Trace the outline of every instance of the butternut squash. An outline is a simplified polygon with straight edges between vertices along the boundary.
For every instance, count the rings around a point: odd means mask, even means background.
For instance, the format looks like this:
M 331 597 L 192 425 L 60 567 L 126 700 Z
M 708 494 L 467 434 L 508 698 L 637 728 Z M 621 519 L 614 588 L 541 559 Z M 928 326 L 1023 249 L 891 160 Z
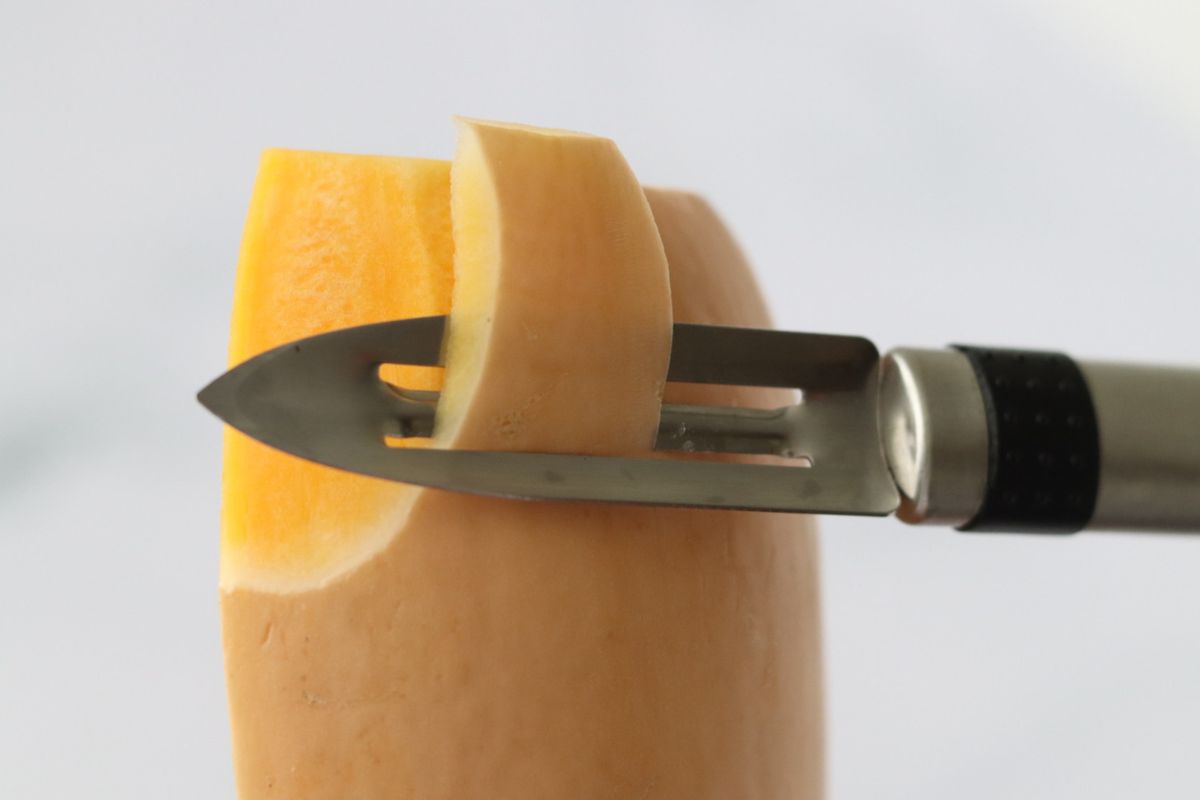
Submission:
M 225 460 L 221 605 L 238 792 L 242 800 L 262 798 L 816 798 L 822 789 L 821 697 L 814 541 L 806 520 L 780 515 L 504 501 L 394 485 L 299 462 L 229 432 Z M 580 134 L 464 120 L 455 163 L 269 150 L 256 182 L 239 265 L 231 349 L 233 362 L 297 336 L 381 319 L 451 312 L 450 343 L 435 446 L 645 454 L 652 444 L 669 351 L 671 319 L 765 326 L 766 312 L 737 246 L 709 207 L 694 195 L 642 188 L 611 141 Z M 765 390 L 670 385 L 668 398 L 699 402 L 778 402 Z M 416 370 L 388 374 L 407 386 L 429 378 Z

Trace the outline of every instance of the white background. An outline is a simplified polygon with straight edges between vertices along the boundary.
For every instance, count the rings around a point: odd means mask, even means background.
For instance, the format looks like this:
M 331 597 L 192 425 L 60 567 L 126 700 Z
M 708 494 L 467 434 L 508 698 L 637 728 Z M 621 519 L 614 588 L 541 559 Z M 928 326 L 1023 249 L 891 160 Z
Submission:
M 272 146 L 447 157 L 453 150 L 452 112 L 610 134 L 646 182 L 701 189 L 721 209 L 752 255 L 781 327 L 867 334 L 883 346 L 961 341 L 1061 348 L 1077 354 L 1200 363 L 1196 318 L 1200 285 L 1200 15 L 1192 3 L 1048 0 L 659 3 L 647 2 L 423 4 L 188 2 L 4 3 L 0 8 L 0 798 L 232 798 L 216 603 L 219 426 L 194 403 L 193 392 L 221 370 L 240 231 L 260 149 Z M 1200 787 L 1200 540 L 1100 535 L 1048 541 L 909 529 L 893 521 L 830 519 L 822 523 L 832 798 L 1197 798 Z

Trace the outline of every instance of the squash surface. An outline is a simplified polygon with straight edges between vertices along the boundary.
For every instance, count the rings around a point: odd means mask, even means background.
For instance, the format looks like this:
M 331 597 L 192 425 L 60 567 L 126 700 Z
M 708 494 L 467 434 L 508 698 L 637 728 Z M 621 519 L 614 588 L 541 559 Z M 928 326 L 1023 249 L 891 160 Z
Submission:
M 814 540 L 807 520 L 780 515 L 504 501 L 392 485 L 294 461 L 231 433 L 227 441 L 221 604 L 238 791 L 241 798 L 816 798 L 822 789 L 821 696 Z M 693 194 L 642 189 L 611 141 L 581 134 L 463 121 L 455 163 L 271 151 L 260 169 L 239 268 L 231 356 L 235 360 L 294 337 L 341 325 L 453 311 L 438 446 L 643 454 L 652 445 L 673 320 L 765 326 L 766 312 L 739 249 L 710 208 Z M 667 397 L 677 402 L 781 402 L 781 393 L 734 387 L 668 386 Z M 389 376 L 408 386 L 427 375 Z

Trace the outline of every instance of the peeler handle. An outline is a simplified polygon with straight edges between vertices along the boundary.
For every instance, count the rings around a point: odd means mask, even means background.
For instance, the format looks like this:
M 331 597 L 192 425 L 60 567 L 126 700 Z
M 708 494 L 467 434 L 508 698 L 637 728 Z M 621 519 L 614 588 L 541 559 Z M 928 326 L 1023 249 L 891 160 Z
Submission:
M 1164 366 L 1077 361 L 1061 353 L 963 346 L 939 350 L 899 348 L 887 354 L 881 364 L 879 409 L 884 451 L 902 497 L 898 516 L 908 523 L 953 525 L 964 531 L 1071 533 L 1081 530 L 1200 532 L 1200 370 Z

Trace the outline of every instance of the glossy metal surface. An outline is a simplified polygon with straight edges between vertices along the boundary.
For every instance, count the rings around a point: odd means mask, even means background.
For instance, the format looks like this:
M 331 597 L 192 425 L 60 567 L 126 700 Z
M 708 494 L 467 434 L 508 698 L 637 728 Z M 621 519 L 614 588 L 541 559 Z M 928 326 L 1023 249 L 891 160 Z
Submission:
M 958 350 L 898 348 L 885 355 L 882 362 L 879 406 L 880 426 L 885 457 L 902 496 L 897 516 L 906 522 L 959 526 L 971 520 L 982 504 L 987 484 L 988 428 L 983 398 L 973 369 L 966 356 Z
M 1091 391 L 1100 433 L 1101 453 L 1100 483 L 1095 509 L 1089 530 L 1200 531 L 1200 370 L 1172 367 L 1080 361 L 1080 367 Z
M 884 515 L 894 510 L 899 499 L 880 450 L 875 407 L 879 361 L 873 344 L 862 338 L 677 324 L 668 380 L 802 388 L 805 402 L 776 412 L 675 408 L 667 419 L 666 446 L 697 450 L 731 449 L 722 439 L 764 442 L 762 427 L 767 425 L 771 450 L 749 448 L 749 452 L 778 452 L 811 463 L 811 467 L 712 463 L 677 458 L 641 459 L 518 453 L 388 448 L 383 437 L 414 434 L 409 421 L 422 416 L 413 403 L 427 407 L 431 397 L 401 392 L 377 379 L 377 367 L 384 363 L 439 365 L 445 319 L 438 317 L 383 323 L 336 331 L 275 348 L 236 367 L 201 391 L 199 400 L 226 422 L 267 444 L 306 459 L 368 475 L 434 487 L 515 498 L 590 501 L 772 511 Z M 686 424 L 695 421 L 690 441 Z

